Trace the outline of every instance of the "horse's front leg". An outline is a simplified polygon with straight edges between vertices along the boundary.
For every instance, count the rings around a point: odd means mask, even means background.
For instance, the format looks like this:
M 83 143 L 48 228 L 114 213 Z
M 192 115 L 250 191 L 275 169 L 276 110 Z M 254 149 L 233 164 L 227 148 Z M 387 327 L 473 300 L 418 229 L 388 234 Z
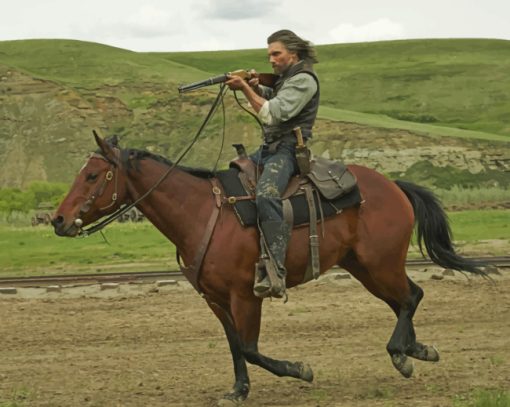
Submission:
M 284 376 L 288 376 L 301 379 L 310 382 L 313 380 L 313 372 L 309 365 L 302 362 L 292 362 L 273 359 L 263 355 L 258 350 L 258 341 L 260 330 L 262 300 L 252 295 L 246 296 L 233 297 L 231 300 L 231 312 L 233 316 L 235 325 L 241 341 L 242 351 L 245 358 L 249 363 L 257 365 L 280 377 Z
M 231 391 L 224 395 L 224 399 L 236 402 L 242 401 L 247 398 L 250 388 L 250 383 L 245 358 L 243 354 L 240 338 L 234 327 L 232 316 L 223 308 L 213 302 L 207 301 L 209 306 L 221 322 L 226 334 L 230 349 L 233 361 L 235 377 L 235 382 Z

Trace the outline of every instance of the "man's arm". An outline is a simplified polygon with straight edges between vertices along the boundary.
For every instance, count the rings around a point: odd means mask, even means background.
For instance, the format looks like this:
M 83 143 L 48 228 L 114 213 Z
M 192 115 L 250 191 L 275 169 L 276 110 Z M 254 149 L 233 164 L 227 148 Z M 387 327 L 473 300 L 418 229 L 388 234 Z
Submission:
M 286 81 L 280 90 L 277 96 L 268 100 L 258 93 L 259 89 L 258 84 L 255 80 L 249 83 L 238 77 L 232 77 L 226 83 L 232 90 L 241 90 L 248 100 L 251 105 L 264 123 L 270 125 L 286 121 L 297 115 L 311 99 L 317 90 L 317 84 L 314 78 L 310 75 L 306 73 L 300 73 Z
M 299 73 L 286 81 L 281 88 L 276 96 L 272 98 L 264 105 L 259 113 L 260 118 L 266 117 L 265 123 L 270 125 L 284 122 L 298 115 L 304 107 L 312 98 L 317 91 L 318 86 L 313 76 L 307 73 Z
M 254 88 L 247 82 L 243 79 L 237 76 L 231 76 L 225 83 L 230 89 L 235 90 L 241 90 L 254 110 L 258 113 L 262 107 L 262 106 L 267 100 L 256 92 Z M 256 86 L 258 87 L 258 83 Z

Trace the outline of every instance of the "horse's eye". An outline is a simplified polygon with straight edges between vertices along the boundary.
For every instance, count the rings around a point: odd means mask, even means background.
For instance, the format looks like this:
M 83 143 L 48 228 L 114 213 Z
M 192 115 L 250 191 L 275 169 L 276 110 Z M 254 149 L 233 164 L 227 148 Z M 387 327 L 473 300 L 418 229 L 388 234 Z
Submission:
M 99 174 L 91 173 L 87 175 L 86 180 L 89 181 L 95 181 L 97 179 L 98 175 Z

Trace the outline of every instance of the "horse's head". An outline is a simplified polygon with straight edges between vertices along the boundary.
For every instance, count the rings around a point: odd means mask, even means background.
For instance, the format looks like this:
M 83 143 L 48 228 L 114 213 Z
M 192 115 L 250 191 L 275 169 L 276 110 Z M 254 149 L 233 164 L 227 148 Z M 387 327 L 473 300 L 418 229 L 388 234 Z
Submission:
M 107 141 L 94 134 L 99 150 L 92 154 L 80 171 L 67 195 L 57 209 L 51 222 L 57 235 L 62 236 L 73 237 L 79 234 L 82 227 L 94 222 L 104 216 L 113 212 L 127 200 L 126 181 L 125 176 L 121 169 L 120 154 L 120 149 L 117 144 L 117 140 L 115 136 Z

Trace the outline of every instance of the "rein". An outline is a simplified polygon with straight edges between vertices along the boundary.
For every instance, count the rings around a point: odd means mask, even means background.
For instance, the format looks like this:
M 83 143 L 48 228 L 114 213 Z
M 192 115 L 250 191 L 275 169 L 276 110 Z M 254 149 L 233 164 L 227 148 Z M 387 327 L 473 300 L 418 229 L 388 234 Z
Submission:
M 85 237 L 101 230 L 134 207 L 154 191 L 167 177 L 177 166 L 197 141 L 203 130 L 213 115 L 226 92 L 226 87 L 223 83 L 208 113 L 192 141 L 176 161 L 160 178 L 153 186 L 140 197 L 130 204 L 119 209 L 97 224 L 86 229 L 80 229 L 79 237 Z M 100 154 L 99 156 L 112 164 L 115 168 L 115 174 L 116 174 L 121 162 L 113 162 Z M 112 203 L 108 206 L 100 209 L 105 209 L 110 207 L 117 202 L 116 188 L 113 196 L 112 194 Z M 89 205 L 94 202 L 98 197 L 94 195 L 86 201 L 82 207 L 93 198 Z M 82 222 L 81 219 L 76 219 L 75 222 L 76 226 L 81 227 Z M 94 135 L 98 134 L 93 130 Z M 115 179 L 117 180 L 117 176 L 115 175 Z

